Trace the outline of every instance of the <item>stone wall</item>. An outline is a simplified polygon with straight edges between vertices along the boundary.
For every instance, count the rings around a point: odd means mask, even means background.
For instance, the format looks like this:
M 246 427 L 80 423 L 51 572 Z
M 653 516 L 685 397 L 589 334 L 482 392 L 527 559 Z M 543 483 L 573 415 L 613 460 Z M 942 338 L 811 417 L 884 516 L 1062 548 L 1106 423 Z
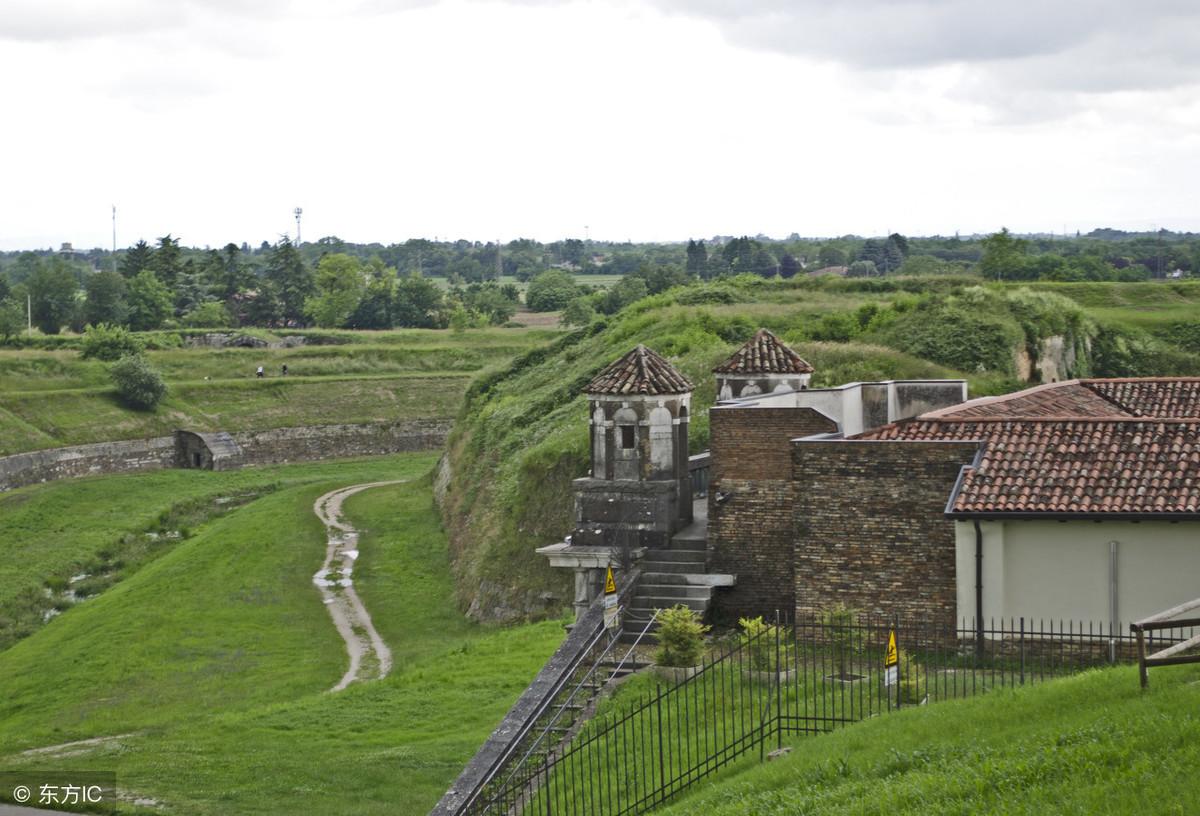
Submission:
M 174 466 L 176 455 L 175 437 L 168 436 L 148 439 L 110 442 L 29 452 L 0 457 L 0 492 L 28 485 L 65 478 L 155 470 Z
M 241 448 L 245 465 L 262 465 L 440 449 L 443 445 L 451 427 L 451 420 L 430 419 L 378 424 L 308 426 L 236 433 L 230 435 Z
M 428 450 L 435 450 L 443 446 L 451 425 L 450 420 L 412 420 L 407 422 L 354 425 L 309 426 L 230 434 L 243 449 L 245 465 L 260 465 Z M 147 471 L 173 467 L 179 464 L 176 436 L 110 442 L 30 452 L 0 457 L 0 491 L 63 478 Z
M 974 442 L 801 441 L 792 445 L 795 495 L 795 596 L 797 613 L 815 612 L 839 603 L 876 616 L 896 614 L 953 625 L 956 616 L 955 523 L 944 518 L 944 509 L 962 466 L 973 462 L 978 446 Z
M 808 408 L 742 408 L 721 406 L 709 412 L 712 463 L 710 475 L 708 537 L 710 571 L 737 575 L 737 585 L 716 595 L 717 608 L 724 617 L 767 615 L 792 609 L 795 605 L 793 506 L 795 502 L 790 439 L 835 431 L 837 425 L 821 414 Z

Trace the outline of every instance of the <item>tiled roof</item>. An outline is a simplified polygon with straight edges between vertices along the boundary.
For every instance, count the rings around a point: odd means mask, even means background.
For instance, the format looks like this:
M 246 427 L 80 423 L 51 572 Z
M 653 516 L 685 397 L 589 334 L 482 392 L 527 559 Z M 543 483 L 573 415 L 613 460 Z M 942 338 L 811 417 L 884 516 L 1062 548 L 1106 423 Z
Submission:
M 811 365 L 769 331 L 765 329 L 759 329 L 757 333 L 737 350 L 729 359 L 714 369 L 714 373 L 723 374 L 800 374 L 811 373 L 815 370 Z
M 1156 378 L 1131 380 L 1086 380 L 1046 385 L 998 398 L 987 398 L 924 414 L 914 420 L 896 423 L 865 433 L 857 438 L 885 441 L 980 440 L 983 448 L 977 465 L 966 467 L 947 512 L 969 516 L 1038 513 L 1068 516 L 1085 514 L 1089 517 L 1200 514 L 1200 378 Z
M 967 419 L 1012 418 L 1138 417 L 1168 419 L 1200 418 L 1200 378 L 1141 378 L 1073 380 L 1039 386 L 999 397 L 984 397 L 921 415 L 923 419 L 963 420 Z
M 665 359 L 654 351 L 640 344 L 596 375 L 584 390 L 589 394 L 624 395 L 658 395 L 690 393 L 694 386 Z
M 1140 379 L 1113 379 L 1084 381 L 1089 388 L 1135 415 L 1162 418 L 1200 418 L 1200 378 L 1144 378 Z
M 1077 417 L 1130 417 L 1134 414 L 1106 398 L 1083 382 L 1067 381 L 1037 387 L 997 397 L 983 397 L 953 406 L 924 414 L 920 418 L 954 420 L 1027 417 L 1036 418 Z

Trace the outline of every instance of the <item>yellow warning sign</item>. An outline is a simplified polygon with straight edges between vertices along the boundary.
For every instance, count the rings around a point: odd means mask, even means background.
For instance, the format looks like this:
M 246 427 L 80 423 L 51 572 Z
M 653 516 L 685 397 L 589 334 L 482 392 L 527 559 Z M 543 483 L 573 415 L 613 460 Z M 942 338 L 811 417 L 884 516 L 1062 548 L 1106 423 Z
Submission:
M 608 566 L 605 582 L 605 594 L 613 594 L 617 592 L 616 586 L 612 569 Z
M 894 630 L 889 630 L 889 636 L 887 650 L 884 663 L 885 668 L 898 665 L 898 652 Z

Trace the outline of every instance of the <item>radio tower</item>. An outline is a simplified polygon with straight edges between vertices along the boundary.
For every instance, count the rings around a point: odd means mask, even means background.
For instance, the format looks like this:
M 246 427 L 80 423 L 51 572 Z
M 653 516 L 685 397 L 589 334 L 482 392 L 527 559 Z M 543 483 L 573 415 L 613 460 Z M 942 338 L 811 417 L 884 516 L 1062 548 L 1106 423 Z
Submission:
M 296 239 L 296 246 L 299 247 L 301 243 L 301 224 L 302 208 L 297 206 L 294 210 L 294 214 L 297 226 Z

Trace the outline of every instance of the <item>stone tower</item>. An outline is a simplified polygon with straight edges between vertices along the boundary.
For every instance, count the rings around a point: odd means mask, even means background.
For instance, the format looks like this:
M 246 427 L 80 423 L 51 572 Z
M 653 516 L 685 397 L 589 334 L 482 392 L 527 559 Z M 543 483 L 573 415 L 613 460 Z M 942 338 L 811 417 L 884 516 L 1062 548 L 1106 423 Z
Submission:
M 639 345 L 597 375 L 584 390 L 589 399 L 591 450 L 591 476 L 574 481 L 576 526 L 572 536 L 572 546 L 643 547 L 665 546 L 673 534 L 692 520 L 692 502 L 688 460 L 688 429 L 692 384 L 658 353 Z
M 777 392 L 797 391 L 807 389 L 814 368 L 767 329 L 759 329 L 757 333 L 734 353 L 729 359 L 713 370 L 717 377 L 718 400 L 738 399 Z

